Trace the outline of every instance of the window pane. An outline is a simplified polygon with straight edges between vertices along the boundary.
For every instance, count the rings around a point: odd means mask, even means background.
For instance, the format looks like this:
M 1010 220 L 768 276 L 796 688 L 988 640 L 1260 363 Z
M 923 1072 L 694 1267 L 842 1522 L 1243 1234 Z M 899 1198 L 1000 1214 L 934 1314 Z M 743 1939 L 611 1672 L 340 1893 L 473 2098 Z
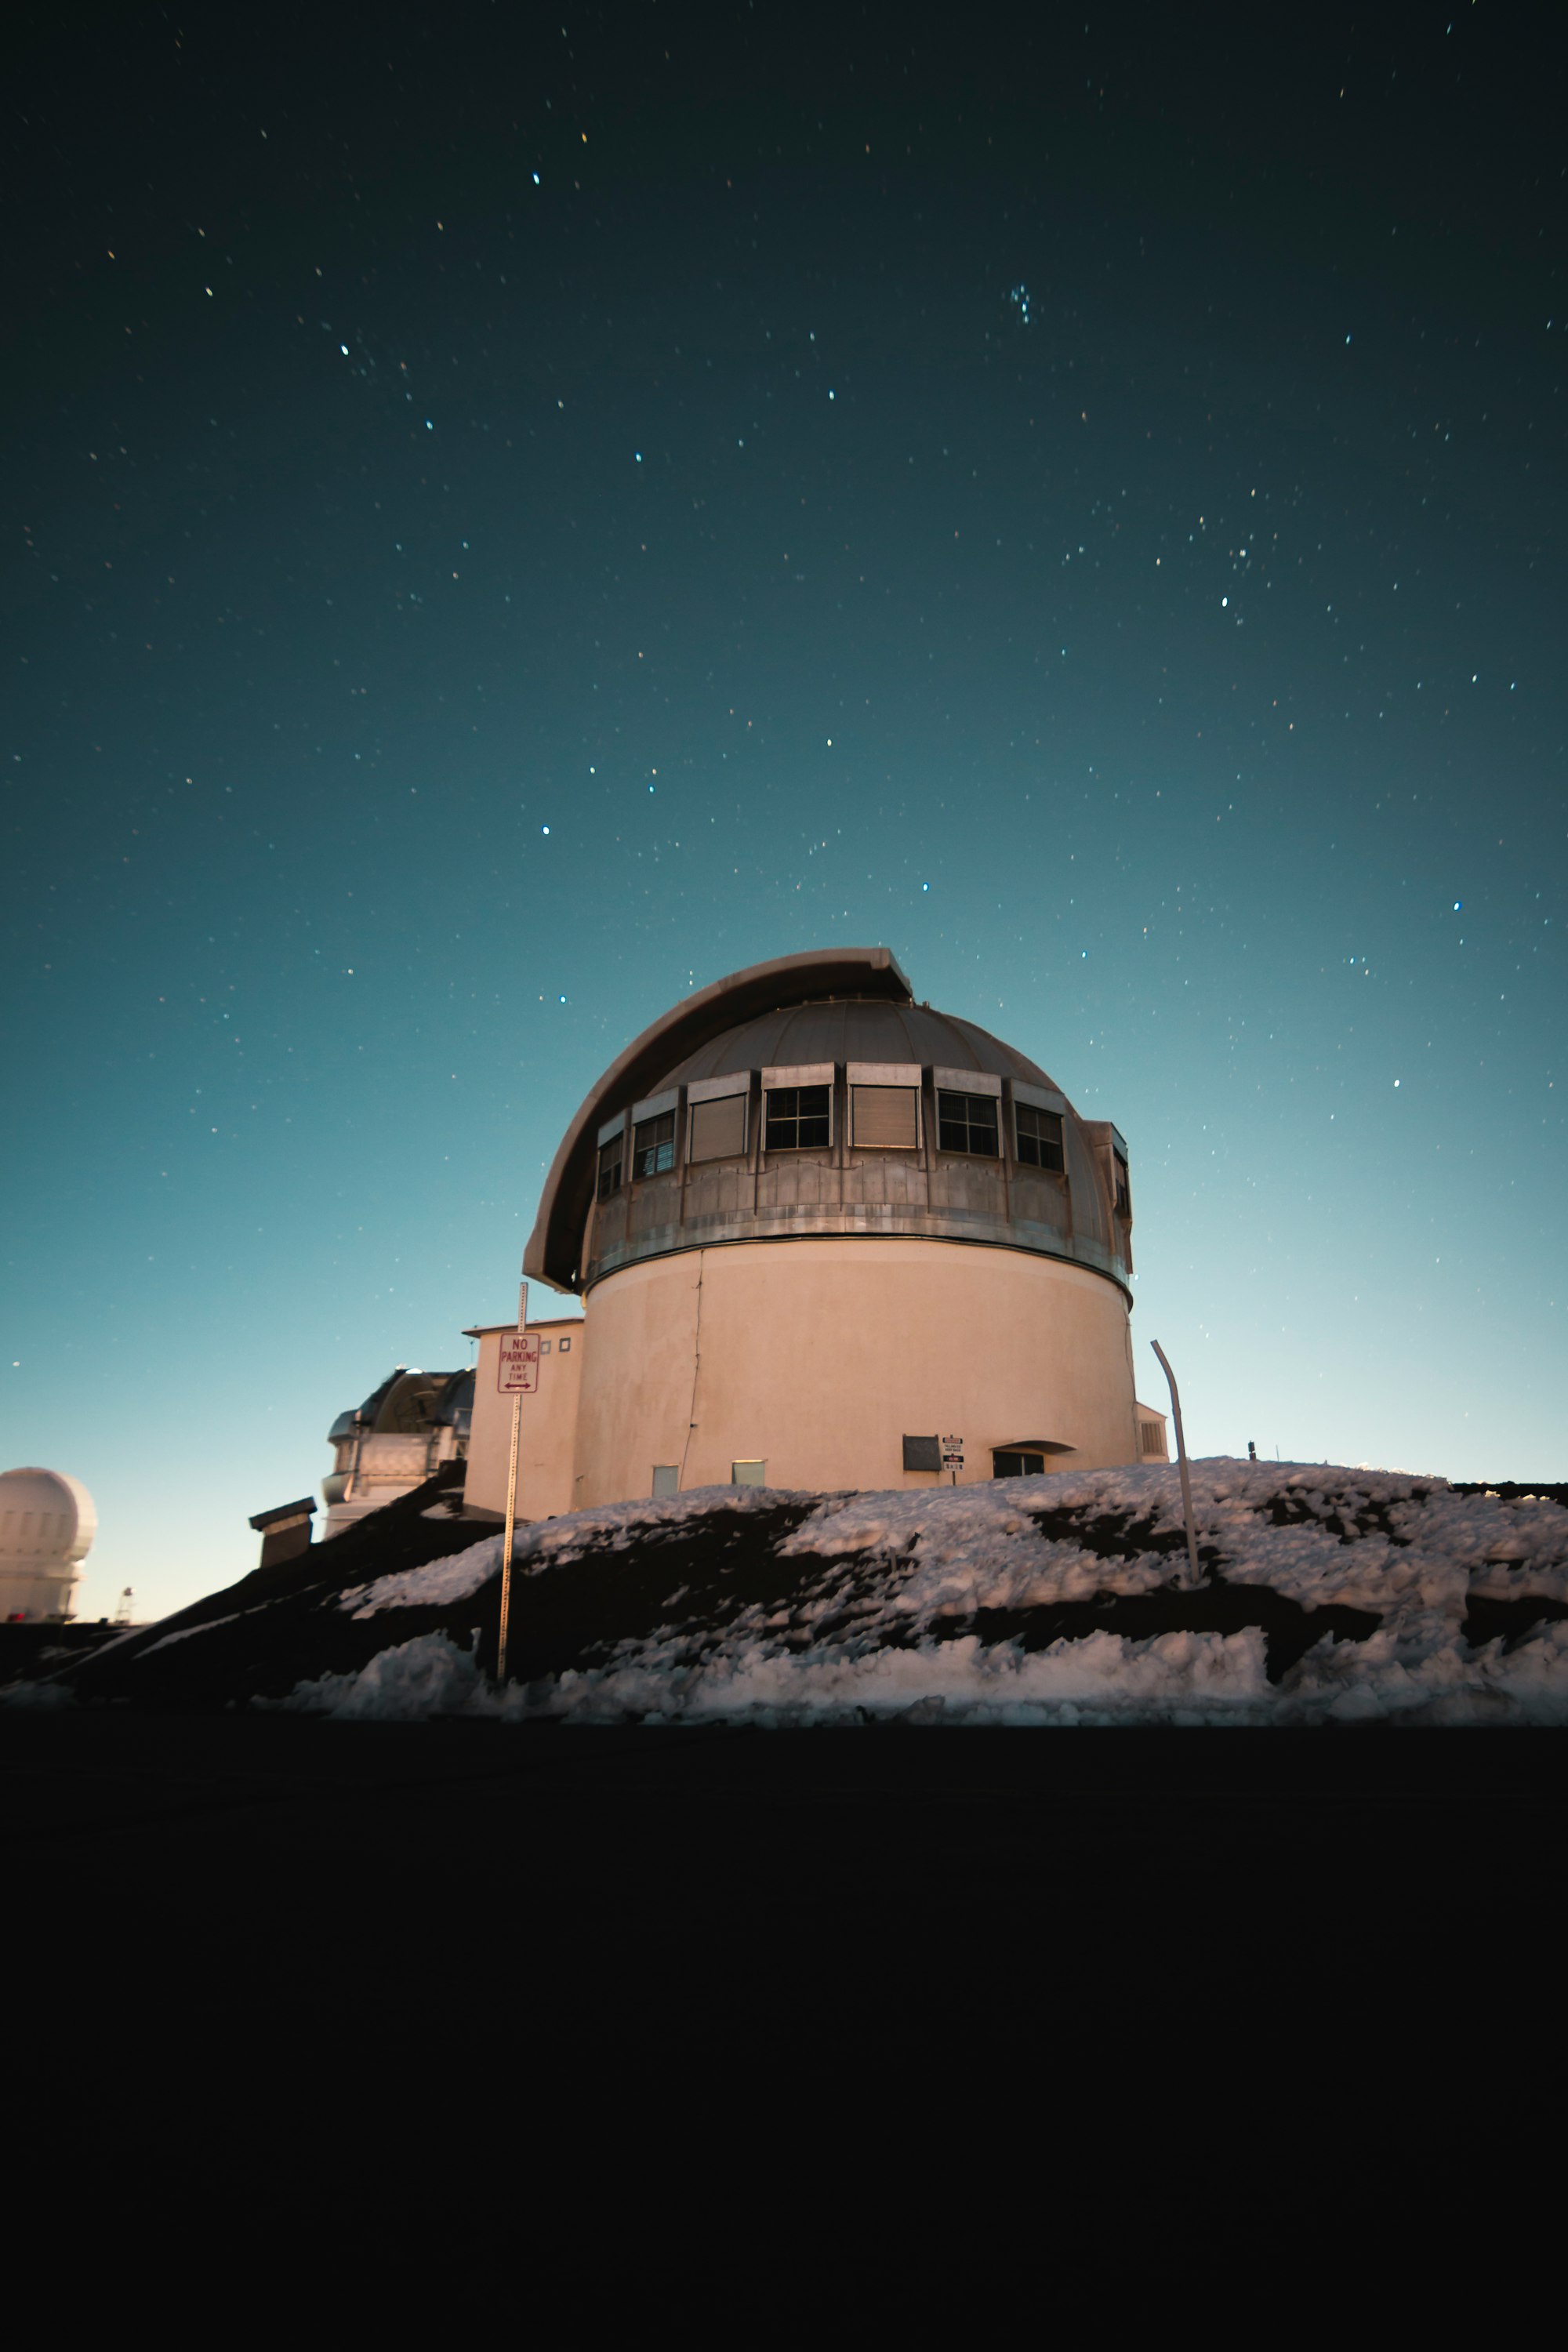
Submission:
M 1127 1164 L 1117 1153 L 1113 1158 L 1115 1176 L 1115 1205 L 1118 1212 L 1123 1214 L 1130 1214 L 1130 1189 Z
M 602 1201 L 619 1189 L 622 1179 L 622 1139 L 617 1137 L 599 1150 L 597 1196 Z
M 654 1498 L 674 1496 L 679 1493 L 679 1470 L 678 1465 L 655 1465 L 652 1475 L 652 1492 Z
M 742 1154 L 746 1147 L 746 1097 L 742 1093 L 691 1106 L 689 1157 L 694 1162 Z
M 830 1090 L 826 1086 L 770 1089 L 766 1098 L 766 1148 L 770 1150 L 826 1148 L 830 1139 Z
M 763 1486 L 764 1481 L 765 1460 L 733 1461 L 731 1483 L 740 1486 Z
M 1065 1165 L 1062 1138 L 1062 1123 L 1059 1115 L 1018 1103 L 1016 1108 L 1017 1157 L 1021 1162 L 1063 1173 Z
M 769 1148 L 787 1148 L 793 1144 L 797 1116 L 798 1088 L 779 1088 L 769 1091 L 766 1097 L 767 1141 Z
M 769 1092 L 766 1097 L 766 1148 L 771 1150 L 794 1149 L 797 1146 L 799 1088 L 779 1088 Z
M 993 1456 L 993 1475 L 997 1478 L 1043 1475 L 1045 1465 L 1044 1454 L 1008 1450 L 995 1450 Z
M 995 1098 L 945 1091 L 938 1095 L 939 1144 L 942 1150 L 995 1158 L 999 1152 Z
M 641 1179 L 668 1171 L 674 1165 L 674 1112 L 669 1112 L 652 1119 L 637 1123 L 634 1132 L 633 1174 L 635 1178 Z
M 852 1090 L 853 1142 L 857 1148 L 881 1149 L 913 1149 L 918 1143 L 918 1090 L 913 1087 L 855 1086 Z

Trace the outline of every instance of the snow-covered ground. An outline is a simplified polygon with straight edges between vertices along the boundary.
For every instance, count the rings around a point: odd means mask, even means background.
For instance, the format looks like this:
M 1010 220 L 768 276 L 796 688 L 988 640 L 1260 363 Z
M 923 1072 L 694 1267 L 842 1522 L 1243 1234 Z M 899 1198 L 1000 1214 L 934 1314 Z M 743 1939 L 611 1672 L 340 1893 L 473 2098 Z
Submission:
M 300 1682 L 282 1705 L 348 1717 L 487 1713 L 512 1720 L 806 1723 L 889 1720 L 1027 1724 L 1568 1723 L 1568 1510 L 1551 1499 L 1455 1495 L 1440 1478 L 1323 1465 L 1249 1465 L 1223 1457 L 1191 1465 L 1204 1586 L 1189 1595 L 1179 1484 L 1174 1467 L 1130 1468 L 945 1489 L 819 1497 L 728 1487 L 582 1512 L 519 1532 L 512 1609 L 514 1645 L 534 1610 L 567 1602 L 557 1579 L 613 1580 L 669 1555 L 674 1586 L 644 1630 L 604 1642 L 589 1662 L 496 1689 L 449 1627 L 386 1647 L 360 1670 Z M 500 1572 L 499 1537 L 468 1550 L 343 1592 L 336 1605 L 355 1618 L 474 1597 Z M 698 1581 L 679 1581 L 682 1538 L 734 1527 L 743 1565 L 707 1562 Z

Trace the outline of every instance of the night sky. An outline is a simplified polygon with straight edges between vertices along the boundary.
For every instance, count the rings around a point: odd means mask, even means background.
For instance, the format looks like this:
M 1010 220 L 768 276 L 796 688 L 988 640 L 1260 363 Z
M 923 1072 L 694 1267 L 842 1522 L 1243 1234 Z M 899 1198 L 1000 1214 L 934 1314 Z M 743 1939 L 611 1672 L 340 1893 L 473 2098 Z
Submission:
M 685 991 L 759 959 L 835 942 L 889 945 L 922 998 L 999 1031 L 1131 1147 L 1140 1394 L 1164 1406 L 1153 1338 L 1176 1363 L 1192 1446 L 1503 1477 L 1565 1476 L 1564 878 L 1563 86 L 1546 9 L 1032 13 L 659 5 L 35 12 L 12 41 L 5 377 L 5 1464 L 43 1462 L 85 1479 L 102 1521 L 78 1608 L 163 1611 L 255 1563 L 247 1516 L 317 1486 L 329 1423 L 398 1363 L 466 1363 L 465 1323 L 506 1318 L 543 1171 L 580 1097 L 626 1041 Z

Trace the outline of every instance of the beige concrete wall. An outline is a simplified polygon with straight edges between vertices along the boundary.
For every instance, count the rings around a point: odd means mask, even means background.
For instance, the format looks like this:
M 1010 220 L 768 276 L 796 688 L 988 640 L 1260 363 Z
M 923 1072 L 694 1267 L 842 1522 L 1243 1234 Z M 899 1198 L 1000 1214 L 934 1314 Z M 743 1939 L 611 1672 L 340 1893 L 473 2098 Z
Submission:
M 593 1343 L 584 1355 L 574 1491 L 578 1507 L 649 1494 L 656 1463 L 683 1465 L 682 1489 L 730 1481 L 734 1459 L 763 1458 L 766 1484 L 811 1489 L 931 1486 L 939 1475 L 902 1471 L 902 1435 L 958 1433 L 966 1443 L 962 1484 L 991 1477 L 991 1448 L 1039 1438 L 1075 1449 L 1051 1458 L 1062 1468 L 1134 1463 L 1139 1456 L 1127 1301 L 1113 1283 L 1081 1267 L 1009 1249 L 911 1239 L 825 1236 L 728 1245 L 626 1266 L 594 1286 L 587 1307 Z
M 541 1357 L 539 1389 L 521 1397 L 517 1507 L 520 1519 L 535 1519 L 562 1514 L 574 1508 L 574 1454 L 586 1334 L 583 1319 L 538 1320 L 531 1318 L 526 1328 L 539 1333 L 551 1350 Z M 479 1333 L 479 1355 L 465 1486 L 467 1506 L 505 1513 L 512 1398 L 497 1391 L 501 1331 L 515 1331 L 515 1324 L 487 1328 Z M 562 1339 L 571 1342 L 563 1353 Z

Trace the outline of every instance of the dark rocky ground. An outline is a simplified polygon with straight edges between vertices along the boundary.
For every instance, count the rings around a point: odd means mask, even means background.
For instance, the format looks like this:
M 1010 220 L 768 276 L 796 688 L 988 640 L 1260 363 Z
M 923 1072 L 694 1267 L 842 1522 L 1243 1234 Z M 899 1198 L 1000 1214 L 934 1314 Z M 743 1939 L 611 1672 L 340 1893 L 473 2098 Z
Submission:
M 1240 2250 L 1261 2259 L 1279 2293 L 1414 2227 L 1405 2260 L 1431 2269 L 1463 2244 L 1534 2245 L 1561 2126 L 1560 1958 L 1568 1744 L 1553 1731 L 825 1729 L 794 1732 L 334 1721 L 227 1706 L 222 1673 L 130 1703 L 106 1654 L 79 1664 L 83 1704 L 0 1710 L 7 2085 L 14 2148 L 70 2205 L 158 2252 L 161 2282 L 187 2276 L 196 2240 L 232 2264 L 224 2305 L 247 2305 L 277 2266 L 439 2263 L 464 2284 L 496 2261 L 593 2304 L 630 2227 L 664 2247 L 637 2296 L 704 2295 L 729 2263 L 817 2267 L 825 2290 L 847 2239 L 912 2279 L 970 2270 L 984 2326 L 986 2271 L 1092 2273 L 1114 2304 L 1134 2247 L 1167 2232 L 1207 2251 L 1220 2303 L 1237 2294 Z M 266 1671 L 286 1687 L 340 1587 L 467 1546 L 479 1529 L 405 1508 L 323 1561 L 309 1557 L 187 1612 L 229 1614 L 245 1594 L 288 1602 L 247 1622 L 286 1629 Z M 721 2306 L 702 2323 L 752 2334 L 759 2322 Z M 160 1654 L 216 1652 L 226 1628 Z
M 1412 2140 L 1447 2188 L 1514 2162 L 1540 2179 L 1533 2133 L 1557 2134 L 1563 1741 L 1553 1734 L 936 1730 L 619 1730 L 450 1721 L 405 1726 L 110 1707 L 1 1713 L 12 2110 L 63 2134 L 74 2198 L 97 2212 L 151 2196 L 168 2222 L 242 2210 L 246 2231 L 326 2231 L 339 2251 L 405 2213 L 422 2240 L 525 2197 L 563 2166 L 596 2203 L 632 2178 L 647 2213 L 659 2212 L 697 2138 L 709 2163 L 761 2179 L 799 2138 L 821 2201 L 921 2193 L 922 2171 L 975 2168 L 988 2207 L 1033 2184 L 1056 2236 L 1084 2197 L 1104 2216 L 1138 2194 L 1257 2200 L 1265 2161 L 1279 2192 L 1258 2225 L 1291 2245 L 1384 2226 L 1387 2166 Z M 842 2185 L 852 2151 L 874 2179 Z M 1470 2140 L 1480 2090 L 1489 2137 Z
M 432 1480 L 336 1537 L 268 1570 L 259 1570 L 154 1625 L 106 1641 L 99 1628 L 65 1628 L 71 1652 L 37 1639 L 46 1629 L 0 1627 L 0 1681 L 52 1679 L 79 1705 L 219 1710 L 280 1700 L 301 1682 L 358 1672 L 379 1652 L 437 1632 L 474 1651 L 486 1675 L 496 1668 L 500 1576 L 464 1599 L 384 1609 L 361 1619 L 339 1604 L 346 1591 L 467 1549 L 495 1529 L 461 1517 L 460 1465 L 449 1465 Z M 602 1664 L 620 1649 L 678 1631 L 695 1656 L 750 1611 L 790 1617 L 785 1642 L 798 1647 L 875 1615 L 882 1643 L 910 1643 L 932 1629 L 886 1609 L 889 1566 L 880 1555 L 781 1554 L 780 1545 L 824 1498 L 782 1493 L 771 1506 L 715 1509 L 665 1524 L 655 1517 L 628 1547 L 613 1526 L 588 1539 L 572 1569 L 520 1573 L 509 1663 L 517 1682 Z M 1265 1634 L 1268 1678 L 1274 1684 L 1322 1636 L 1363 1642 L 1382 1622 L 1374 1610 L 1328 1603 L 1315 1607 L 1257 1583 L 1226 1582 L 1215 1549 L 1200 1548 L 1206 1582 L 1197 1592 L 1180 1589 L 1185 1554 L 1181 1531 L 1085 1505 L 1055 1509 L 1037 1500 L 1027 1509 L 1042 1536 L 1080 1546 L 1108 1563 L 1152 1560 L 1170 1580 L 1142 1593 L 1105 1591 L 1078 1601 L 955 1611 L 934 1628 L 941 1641 L 973 1634 L 985 1643 L 1017 1643 L 1026 1652 L 1105 1631 L 1139 1642 L 1170 1632 L 1233 1633 L 1255 1626 Z M 1471 1594 L 1462 1629 L 1467 1642 L 1512 1641 L 1568 1614 L 1568 1604 L 1531 1590 L 1518 1598 Z M 1342 1541 L 1386 1527 L 1386 1509 L 1376 1504 L 1346 1525 L 1331 1509 L 1324 1523 Z M 1308 1522 L 1329 1507 L 1289 1494 L 1270 1505 L 1275 1523 Z M 1507 1486 L 1453 1490 L 1568 1501 L 1568 1489 Z

